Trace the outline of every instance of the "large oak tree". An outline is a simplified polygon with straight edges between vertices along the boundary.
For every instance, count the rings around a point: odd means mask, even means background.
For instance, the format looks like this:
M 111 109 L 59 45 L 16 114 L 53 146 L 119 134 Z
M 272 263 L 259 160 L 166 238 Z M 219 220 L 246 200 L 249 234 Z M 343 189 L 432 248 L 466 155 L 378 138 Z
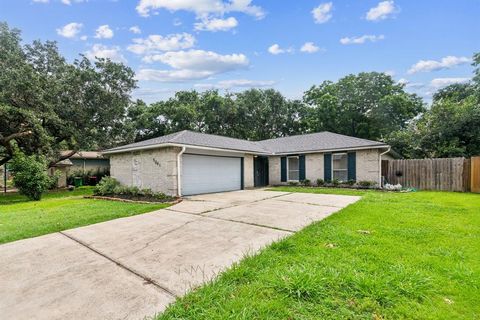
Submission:
M 0 165 L 14 157 L 14 147 L 27 154 L 41 154 L 47 156 L 52 164 L 68 156 L 60 156 L 60 150 L 67 149 L 73 152 L 83 149 L 97 149 L 115 145 L 122 140 L 126 110 L 131 103 L 130 94 L 136 84 L 133 71 L 122 64 L 115 63 L 107 59 L 97 59 L 93 62 L 82 56 L 71 64 L 59 53 L 56 43 L 35 41 L 29 45 L 22 45 L 19 30 L 9 28 L 6 23 L 0 23 Z

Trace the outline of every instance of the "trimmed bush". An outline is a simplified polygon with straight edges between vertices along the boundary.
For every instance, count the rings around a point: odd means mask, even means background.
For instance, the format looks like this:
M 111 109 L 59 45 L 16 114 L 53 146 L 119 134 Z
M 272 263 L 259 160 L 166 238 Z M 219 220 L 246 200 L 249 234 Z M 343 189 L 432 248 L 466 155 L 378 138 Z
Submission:
M 120 187 L 120 183 L 115 179 L 107 176 L 108 177 L 103 177 L 101 181 L 95 186 L 94 190 L 94 194 L 99 195 L 105 196 L 106 195 L 110 195 L 114 194 L 116 189 Z
M 173 201 L 176 198 L 163 194 L 165 193 L 156 193 L 149 189 L 141 189 L 135 186 L 130 186 L 132 187 L 121 185 L 115 178 L 109 177 L 104 177 L 97 185 L 94 190 L 94 194 L 100 196 L 108 196 L 127 199 L 142 200 L 157 200 L 163 202 Z
M 26 195 L 29 199 L 37 201 L 41 199 L 42 193 L 46 191 L 52 183 L 52 179 L 48 176 L 47 169 L 47 160 L 43 157 L 33 155 L 27 156 L 20 152 L 17 152 L 13 158 L 10 167 L 14 173 L 13 179 L 13 183 L 16 188 L 18 188 L 20 194 Z
M 311 181 L 308 179 L 303 179 L 305 180 L 301 180 L 300 183 L 302 186 L 307 186 L 305 187 L 311 186 Z
M 323 179 L 317 179 L 316 181 L 316 185 L 319 187 L 325 186 L 326 183 L 325 182 Z
M 359 187 L 366 188 L 373 188 L 376 184 L 376 182 L 372 181 L 362 180 L 357 183 Z

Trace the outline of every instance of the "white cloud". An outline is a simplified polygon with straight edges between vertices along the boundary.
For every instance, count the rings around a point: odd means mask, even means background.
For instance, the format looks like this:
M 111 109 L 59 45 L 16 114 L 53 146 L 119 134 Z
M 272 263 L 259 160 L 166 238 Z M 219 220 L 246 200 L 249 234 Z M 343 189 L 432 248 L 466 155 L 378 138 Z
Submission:
M 226 2 L 222 0 L 178 0 L 174 1 L 170 0 L 140 0 L 136 8 L 137 12 L 142 16 L 149 16 L 151 12 L 161 9 L 172 11 L 172 12 L 182 10 L 194 12 L 197 16 L 202 17 L 213 15 L 221 16 L 226 13 L 233 12 L 242 12 L 260 19 L 264 17 L 265 13 L 261 7 L 251 4 L 252 0 L 231 0 Z
M 225 80 L 210 84 L 211 83 L 203 83 L 193 85 L 197 88 L 208 89 L 223 89 L 240 88 L 267 87 L 271 87 L 277 82 L 273 81 L 260 81 L 256 80 L 238 79 L 234 79 L 230 80 Z
M 80 23 L 72 22 L 60 28 L 56 29 L 58 35 L 62 36 L 66 38 L 73 38 L 82 30 L 80 29 L 84 26 Z
M 71 5 L 73 2 L 78 3 L 85 2 L 88 0 L 61 0 L 62 3 L 66 5 Z
M 33 0 L 34 3 L 49 3 L 49 0 Z
M 174 26 L 178 26 L 182 25 L 182 21 L 180 19 L 176 18 L 175 20 L 174 18 L 173 24 Z
M 96 33 L 95 38 L 102 39 L 109 39 L 113 37 L 114 36 L 114 32 L 113 31 L 109 26 L 110 25 L 101 25 L 96 29 Z
M 88 36 L 84 35 L 83 34 L 80 38 L 80 40 L 85 41 L 88 39 Z
M 116 46 L 109 47 L 101 44 L 94 44 L 91 49 L 85 52 L 86 57 L 92 60 L 96 57 L 101 58 L 107 58 L 113 60 L 111 61 L 120 62 L 126 62 L 126 60 L 122 54 L 121 53 L 120 47 Z
M 238 26 L 238 20 L 233 17 L 228 17 L 230 18 L 223 19 L 219 18 L 215 18 L 211 19 L 207 18 L 202 19 L 201 22 L 195 23 L 194 28 L 195 26 L 195 30 L 200 31 L 210 31 L 214 32 L 219 31 L 227 31 Z
M 249 62 L 246 56 L 242 54 L 236 54 L 222 55 L 212 51 L 196 50 L 190 50 L 186 51 L 171 51 L 161 54 L 145 57 L 144 61 L 149 63 L 154 62 L 161 62 L 166 64 L 175 69 L 204 70 L 208 70 L 217 73 L 224 72 L 248 66 Z
M 168 82 L 174 82 L 192 80 L 204 79 L 214 75 L 248 67 L 249 61 L 245 55 L 241 54 L 236 54 L 222 55 L 211 51 L 197 50 L 191 50 L 187 51 L 170 51 L 165 53 L 145 57 L 144 61 L 148 63 L 155 62 L 160 62 L 169 66 L 174 70 L 141 69 L 136 77 L 140 80 L 146 80 Z
M 141 38 L 133 39 L 134 44 L 129 45 L 127 49 L 132 52 L 138 54 L 150 54 L 159 52 L 164 51 L 170 51 L 174 50 L 187 49 L 193 47 L 196 41 L 194 36 L 190 34 L 186 33 L 180 34 L 171 34 L 166 36 L 156 35 L 150 35 L 146 38 L 142 39 Z
M 398 12 L 398 8 L 395 6 L 394 1 L 381 1 L 383 2 L 379 2 L 377 6 L 372 8 L 368 11 L 366 15 L 366 19 L 370 21 L 377 21 L 386 19 L 392 16 L 397 12 Z
M 309 53 L 314 53 L 319 51 L 321 49 L 312 42 L 307 42 L 301 47 L 300 51 L 302 52 Z
M 312 10 L 312 14 L 316 23 L 319 24 L 325 23 L 330 20 L 332 16 L 331 12 L 333 8 L 333 6 L 332 2 L 327 2 L 329 3 L 323 3 L 321 4 L 317 7 Z
M 293 52 L 293 48 L 290 47 L 285 49 L 280 47 L 278 44 L 274 44 L 268 48 L 268 52 L 274 55 L 276 55 L 284 53 L 291 53 Z
M 356 37 L 345 37 L 340 39 L 340 43 L 345 45 L 354 44 L 363 44 L 368 41 L 371 42 L 375 42 L 385 39 L 384 35 L 362 35 L 364 36 Z
M 141 31 L 140 27 L 139 27 L 135 25 L 135 26 L 130 27 L 129 30 L 131 32 L 135 34 L 140 34 L 141 32 Z
M 142 81 L 147 81 L 170 82 L 179 82 L 204 79 L 210 77 L 211 73 L 203 71 L 183 70 L 168 70 L 146 69 L 140 69 L 136 75 L 136 79 Z
M 408 71 L 409 74 L 413 74 L 419 72 L 428 72 L 440 70 L 445 69 L 450 69 L 456 66 L 469 63 L 471 62 L 471 58 L 465 57 L 448 56 L 443 58 L 439 61 L 433 60 L 421 60 L 412 66 Z
M 432 87 L 437 89 L 445 87 L 452 84 L 461 83 L 465 83 L 471 80 L 468 78 L 459 77 L 457 78 L 436 78 L 430 81 L 432 82 L 430 83 Z

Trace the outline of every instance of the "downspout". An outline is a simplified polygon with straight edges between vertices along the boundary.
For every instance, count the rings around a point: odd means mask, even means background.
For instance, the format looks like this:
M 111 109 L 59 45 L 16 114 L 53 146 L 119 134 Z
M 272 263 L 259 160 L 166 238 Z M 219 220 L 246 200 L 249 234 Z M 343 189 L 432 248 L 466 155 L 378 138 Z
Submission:
M 391 146 L 388 146 L 388 149 L 384 152 L 379 155 L 379 185 L 381 188 L 383 187 L 382 182 L 382 156 L 386 154 L 391 151 Z
M 182 195 L 182 190 L 181 183 L 182 185 L 181 176 L 182 172 L 181 171 L 181 160 L 182 154 L 186 151 L 186 147 L 184 145 L 181 150 L 177 155 L 177 194 L 180 198 Z

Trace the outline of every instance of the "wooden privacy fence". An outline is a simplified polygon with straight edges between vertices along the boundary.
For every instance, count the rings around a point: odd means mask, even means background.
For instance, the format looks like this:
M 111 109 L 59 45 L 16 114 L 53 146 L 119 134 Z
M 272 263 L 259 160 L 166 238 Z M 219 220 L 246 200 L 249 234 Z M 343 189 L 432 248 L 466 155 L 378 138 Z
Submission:
M 466 191 L 480 192 L 480 177 L 478 177 L 478 191 L 474 191 L 473 184 L 473 177 L 476 169 L 480 176 L 480 157 L 475 157 L 479 160 L 472 160 L 461 157 L 459 158 L 418 159 L 400 160 L 382 160 L 382 174 L 386 182 L 392 184 L 400 184 L 405 187 L 410 187 L 422 190 L 432 190 L 455 191 L 468 192 Z
M 471 192 L 473 192 L 480 193 L 480 156 L 476 156 L 478 157 L 472 157 L 471 160 L 471 176 L 470 174 L 471 182 Z

